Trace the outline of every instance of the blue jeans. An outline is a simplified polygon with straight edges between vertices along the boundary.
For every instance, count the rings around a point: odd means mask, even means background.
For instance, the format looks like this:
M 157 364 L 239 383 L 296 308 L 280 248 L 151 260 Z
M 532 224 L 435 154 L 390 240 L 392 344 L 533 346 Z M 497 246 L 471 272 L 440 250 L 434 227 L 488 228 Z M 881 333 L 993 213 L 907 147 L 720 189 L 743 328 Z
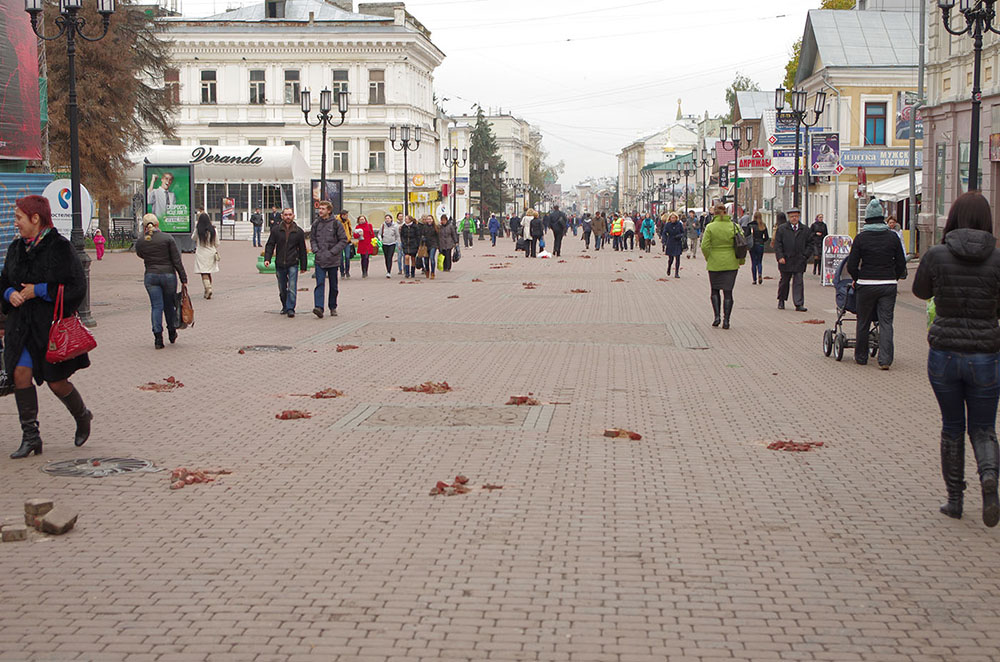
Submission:
M 279 295 L 282 305 L 282 313 L 294 312 L 296 306 L 297 284 L 299 269 L 299 265 L 295 265 L 287 267 L 276 267 L 275 272 L 278 284 Z
M 349 276 L 350 272 L 351 245 L 347 245 L 349 246 L 343 250 L 342 255 L 342 259 L 340 267 L 340 276 Z
M 322 267 L 315 265 L 314 269 L 316 284 L 314 290 L 314 307 L 322 310 L 324 306 L 325 281 L 328 276 L 330 280 L 329 309 L 334 310 L 337 308 L 337 299 L 339 291 L 338 286 L 338 267 Z
M 762 279 L 762 267 L 764 251 L 764 246 L 755 244 L 750 248 L 751 268 L 752 278 L 755 283 L 757 279 Z
M 402 245 L 400 241 L 396 255 L 397 268 L 397 272 L 400 273 L 403 271 L 404 261 L 404 254 L 402 250 Z
M 939 404 L 942 420 L 942 431 L 956 437 L 964 435 L 967 427 L 970 432 L 981 430 L 994 432 L 1000 391 L 1000 354 L 970 354 L 930 349 L 927 368 L 929 380 Z
M 262 247 L 261 232 L 262 234 L 262 226 L 253 225 L 253 235 L 252 242 L 253 246 L 258 247 Z
M 438 248 L 428 247 L 428 257 L 424 258 L 425 262 L 425 270 L 431 274 L 435 274 L 437 262 L 436 258 L 438 250 Z
M 168 329 L 175 328 L 176 316 L 175 307 L 175 300 L 177 288 L 177 278 L 175 274 L 164 274 L 146 273 L 144 277 L 144 284 L 151 303 L 151 312 L 152 332 L 159 334 L 163 332 L 163 319 L 165 315 Z

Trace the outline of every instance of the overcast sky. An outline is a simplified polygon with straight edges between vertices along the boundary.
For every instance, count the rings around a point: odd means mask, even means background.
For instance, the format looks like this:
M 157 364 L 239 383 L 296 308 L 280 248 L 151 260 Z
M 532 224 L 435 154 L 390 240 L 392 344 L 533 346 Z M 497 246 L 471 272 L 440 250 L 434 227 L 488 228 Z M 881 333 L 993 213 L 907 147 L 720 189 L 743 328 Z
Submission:
M 764 90 L 772 90 L 781 82 L 792 43 L 803 34 L 806 12 L 820 4 L 815 0 L 406 0 L 407 9 L 431 31 L 433 41 L 448 56 L 435 74 L 435 91 L 449 113 L 463 113 L 477 102 L 488 110 L 501 108 L 540 126 L 551 162 L 566 162 L 561 182 L 565 187 L 589 176 L 616 176 L 616 154 L 634 139 L 652 133 L 675 120 L 679 98 L 685 114 L 726 113 L 724 91 L 738 71 L 751 77 Z M 181 0 L 184 15 L 203 16 L 256 2 L 249 0 Z

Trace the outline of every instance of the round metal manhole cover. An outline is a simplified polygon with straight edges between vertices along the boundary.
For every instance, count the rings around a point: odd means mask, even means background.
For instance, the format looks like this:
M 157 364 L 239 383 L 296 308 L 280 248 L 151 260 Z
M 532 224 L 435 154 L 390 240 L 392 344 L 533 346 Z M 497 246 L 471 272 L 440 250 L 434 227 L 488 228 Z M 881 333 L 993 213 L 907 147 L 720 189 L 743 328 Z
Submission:
M 289 351 L 294 348 L 290 346 L 278 345 L 254 345 L 250 346 L 245 346 L 241 348 L 242 351 L 247 352 L 280 352 Z
M 42 466 L 41 470 L 45 473 L 56 476 L 65 477 L 103 477 L 127 473 L 161 471 L 151 462 L 146 460 L 131 458 L 112 458 L 96 457 L 53 462 Z

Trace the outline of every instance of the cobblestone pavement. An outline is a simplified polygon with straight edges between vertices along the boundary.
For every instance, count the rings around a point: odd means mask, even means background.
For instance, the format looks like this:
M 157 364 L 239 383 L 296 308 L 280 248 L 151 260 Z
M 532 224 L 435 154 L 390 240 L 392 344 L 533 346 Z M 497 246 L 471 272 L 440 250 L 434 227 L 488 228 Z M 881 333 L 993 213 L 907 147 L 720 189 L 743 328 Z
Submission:
M 936 512 L 945 495 L 939 471 L 937 408 L 925 376 L 924 308 L 905 287 L 897 307 L 896 362 L 888 373 L 822 356 L 821 335 L 835 318 L 833 291 L 807 276 L 807 314 L 775 310 L 776 279 L 751 286 L 747 267 L 739 276 L 732 330 L 712 329 L 704 262 L 684 258 L 680 279 L 664 279 L 666 260 L 657 254 L 588 253 L 571 235 L 562 261 L 516 258 L 510 243 L 477 242 L 449 274 L 413 285 L 385 279 L 380 258 L 372 261 L 372 277 L 343 282 L 339 318 L 313 318 L 310 292 L 300 292 L 298 318 L 279 317 L 274 276 L 256 274 L 253 248 L 225 242 L 213 300 L 204 302 L 194 281 L 196 325 L 164 350 L 154 352 L 139 259 L 119 252 L 94 265 L 92 294 L 98 326 L 94 365 L 74 379 L 96 416 L 93 437 L 83 449 L 73 448 L 71 418 L 49 391 L 39 393 L 45 455 L 15 462 L 5 457 L 20 439 L 13 398 L 0 399 L 5 451 L 0 462 L 0 517 L 19 519 L 25 499 L 47 496 L 80 509 L 78 527 L 66 536 L 0 544 L 0 660 L 270 660 L 608 660 L 935 660 L 988 661 L 1000 659 L 998 531 L 984 528 L 970 451 L 965 519 L 955 521 Z M 63 479 L 39 471 L 46 461 L 115 456 L 148 459 L 160 467 L 222 467 L 234 471 L 217 482 L 170 491 L 167 472 Z M 471 494 L 429 497 L 431 487 L 458 474 L 470 477 Z M 781 439 L 825 443 L 806 454 L 766 450 L 766 443 Z M 446 380 L 455 390 L 441 395 L 401 392 L 399 386 Z M 168 394 L 142 391 L 136 386 L 172 375 L 185 386 Z M 605 427 L 626 427 L 644 435 L 641 441 L 603 438 Z M 342 399 L 314 400 L 299 396 L 331 386 L 346 392 Z M 504 407 L 508 397 L 532 392 L 541 403 L 533 407 Z M 275 420 L 283 409 L 308 409 L 308 420 Z M 237 351 L 248 345 L 285 345 L 283 352 Z M 777 275 L 769 256 L 765 275 Z

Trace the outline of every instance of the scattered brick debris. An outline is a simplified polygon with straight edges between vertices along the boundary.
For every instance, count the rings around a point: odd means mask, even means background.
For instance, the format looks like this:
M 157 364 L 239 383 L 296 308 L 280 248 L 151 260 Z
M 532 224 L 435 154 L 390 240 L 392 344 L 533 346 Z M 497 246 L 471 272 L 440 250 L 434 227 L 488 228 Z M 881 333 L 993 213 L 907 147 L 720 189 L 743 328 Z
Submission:
M 763 280 L 773 280 L 773 277 L 763 277 Z
M 815 448 L 820 448 L 824 446 L 824 442 L 798 442 L 787 440 L 772 441 L 767 446 L 768 450 L 784 451 L 789 452 L 808 452 Z
M 805 320 L 800 323 L 805 324 L 809 324 L 820 325 L 825 324 L 825 320 L 815 319 L 811 319 L 809 320 Z
M 313 417 L 309 412 L 300 410 L 283 410 L 280 414 L 276 414 L 275 418 L 279 420 L 286 420 L 307 419 Z
M 346 351 L 360 348 L 356 345 L 337 345 L 336 352 L 340 353 Z
M 435 486 L 429 493 L 430 496 L 451 496 L 470 493 L 471 489 L 467 486 L 469 479 L 461 474 L 455 477 L 453 484 L 449 484 L 443 481 L 438 481 Z
M 91 462 L 92 466 L 100 466 L 100 464 L 101 464 L 99 460 L 96 459 Z
M 604 436 L 610 438 L 619 438 L 628 439 L 636 441 L 641 440 L 642 436 L 638 433 L 629 430 L 617 428 L 611 428 L 604 431 Z
M 396 338 L 395 337 L 391 337 L 390 340 L 390 342 L 396 342 Z
M 485 254 L 481 257 L 492 257 L 494 258 L 498 256 L 495 254 Z
M 171 391 L 184 386 L 184 384 L 175 379 L 175 377 L 171 376 L 164 379 L 164 383 L 150 382 L 139 386 L 138 388 L 145 391 L 164 392 Z
M 300 292 L 306 292 L 310 291 L 310 288 L 306 287 L 308 288 L 298 288 L 297 291 Z
M 452 389 L 447 382 L 443 382 L 437 383 L 428 381 L 416 386 L 400 386 L 401 390 L 405 392 L 418 392 L 428 394 L 439 394 L 451 391 Z
M 658 282 L 670 282 L 668 278 L 662 278 L 662 277 L 657 279 Z
M 589 254 L 586 254 L 582 255 L 577 256 L 582 259 L 592 259 L 592 256 L 588 255 Z
M 511 263 L 496 263 L 498 264 L 493 264 L 489 266 L 489 269 L 503 269 L 511 267 Z
M 537 289 L 538 285 L 537 283 L 529 282 L 522 282 L 523 288 L 527 290 Z
M 410 281 L 402 280 L 397 282 L 400 284 L 404 284 L 402 285 L 411 284 L 420 284 L 420 280 L 416 280 Z
M 246 353 L 244 349 L 242 349 L 242 348 L 238 350 L 238 354 L 244 355 Z
M 624 261 L 628 262 L 632 262 L 635 260 L 631 259 L 627 259 Z
M 556 262 L 558 263 L 566 263 L 566 260 L 561 259 Z
M 569 291 L 572 293 L 577 294 L 589 293 L 589 290 L 583 289 L 574 289 Z
M 210 483 L 215 481 L 217 476 L 231 474 L 232 471 L 224 469 L 189 469 L 184 467 L 174 468 L 170 475 L 170 490 L 181 489 L 188 485 Z
M 451 299 L 457 299 L 461 297 L 458 295 L 451 295 L 446 298 Z
M 490 484 L 486 484 L 482 486 L 482 489 L 485 490 L 491 491 L 496 490 L 503 489 L 504 486 L 500 485 Z
M 475 283 L 480 282 L 478 283 L 485 282 L 480 279 L 476 278 L 471 281 L 471 282 Z
M 625 282 L 625 280 L 621 278 L 618 278 L 611 281 L 612 282 Z
M 316 399 L 330 399 L 344 396 L 344 392 L 338 390 L 333 388 L 326 388 L 315 393 L 310 396 L 311 398 Z
M 504 404 L 509 405 L 526 405 L 533 406 L 541 404 L 537 399 L 529 396 L 510 396 L 510 399 Z

